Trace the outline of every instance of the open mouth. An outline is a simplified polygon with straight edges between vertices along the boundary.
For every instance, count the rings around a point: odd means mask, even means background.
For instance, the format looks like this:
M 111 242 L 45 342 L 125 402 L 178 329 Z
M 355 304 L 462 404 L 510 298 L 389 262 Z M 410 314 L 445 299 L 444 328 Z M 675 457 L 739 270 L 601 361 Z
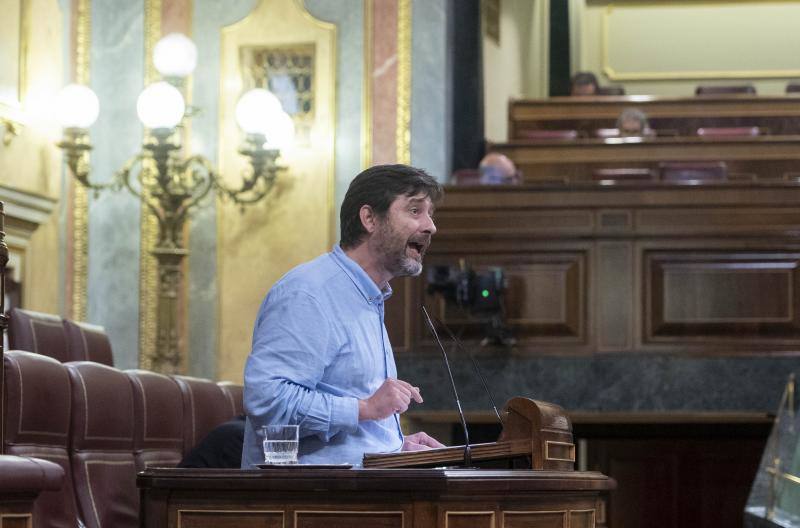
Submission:
M 407 246 L 410 248 L 412 255 L 418 259 L 420 259 L 424 253 L 425 249 L 425 245 L 417 242 L 409 242 Z

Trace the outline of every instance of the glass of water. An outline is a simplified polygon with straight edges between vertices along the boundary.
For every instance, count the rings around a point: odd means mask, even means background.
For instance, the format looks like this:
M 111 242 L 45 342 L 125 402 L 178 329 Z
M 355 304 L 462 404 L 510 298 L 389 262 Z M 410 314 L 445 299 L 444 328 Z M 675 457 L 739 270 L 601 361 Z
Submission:
M 265 463 L 270 464 L 296 464 L 297 462 L 299 433 L 297 425 L 268 425 L 262 427 L 263 439 L 263 447 Z

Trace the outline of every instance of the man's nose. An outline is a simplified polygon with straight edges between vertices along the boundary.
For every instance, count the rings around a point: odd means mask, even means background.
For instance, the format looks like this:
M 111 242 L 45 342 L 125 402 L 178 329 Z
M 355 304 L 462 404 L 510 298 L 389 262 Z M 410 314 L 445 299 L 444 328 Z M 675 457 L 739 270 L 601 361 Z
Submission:
M 428 216 L 427 217 L 427 222 L 423 227 L 423 231 L 431 234 L 432 235 L 436 233 L 437 229 L 434 222 L 432 217 Z

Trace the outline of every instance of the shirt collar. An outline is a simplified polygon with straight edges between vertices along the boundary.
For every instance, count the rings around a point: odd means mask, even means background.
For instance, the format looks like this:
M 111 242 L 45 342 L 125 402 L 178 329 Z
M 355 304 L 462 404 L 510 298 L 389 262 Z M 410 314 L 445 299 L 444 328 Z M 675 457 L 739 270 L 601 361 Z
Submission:
M 363 268 L 346 254 L 337 243 L 335 244 L 331 253 L 334 260 L 350 278 L 363 296 L 370 304 L 379 304 L 387 300 L 392 294 L 392 289 L 388 283 L 381 290 L 369 276 Z

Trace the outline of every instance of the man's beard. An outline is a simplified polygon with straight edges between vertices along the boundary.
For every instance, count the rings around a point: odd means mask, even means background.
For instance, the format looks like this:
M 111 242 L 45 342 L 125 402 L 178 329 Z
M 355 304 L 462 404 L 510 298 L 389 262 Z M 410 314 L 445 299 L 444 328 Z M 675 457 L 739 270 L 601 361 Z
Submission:
M 408 276 L 419 276 L 422 270 L 422 253 L 419 261 L 407 255 L 408 243 L 408 239 L 403 239 L 395 230 L 391 225 L 389 219 L 387 218 L 381 221 L 378 230 L 378 239 L 377 250 L 381 256 L 383 267 L 395 277 Z

